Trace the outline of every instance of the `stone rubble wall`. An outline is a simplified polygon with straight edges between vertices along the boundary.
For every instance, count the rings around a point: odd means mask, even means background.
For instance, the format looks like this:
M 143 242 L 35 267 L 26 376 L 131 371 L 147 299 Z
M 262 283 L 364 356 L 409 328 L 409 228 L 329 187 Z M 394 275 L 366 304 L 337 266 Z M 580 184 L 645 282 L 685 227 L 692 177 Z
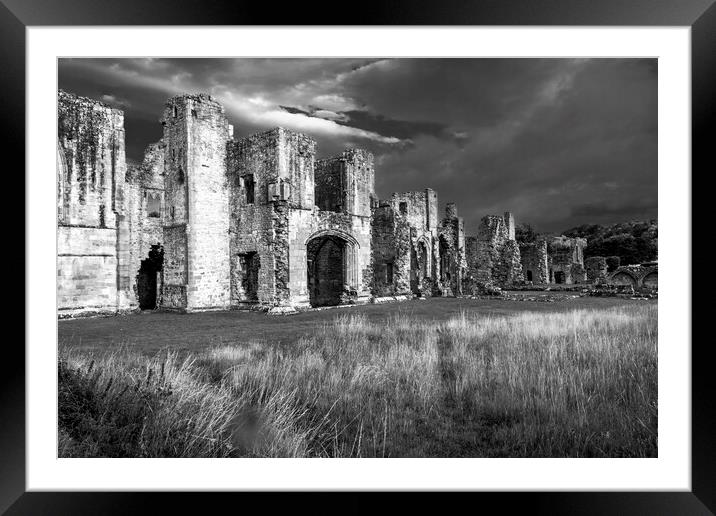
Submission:
M 550 282 L 557 284 L 556 275 L 562 275 L 564 279 L 563 283 L 567 284 L 580 283 L 586 283 L 587 279 L 587 272 L 584 265 L 583 251 L 587 243 L 586 239 L 580 238 L 572 238 L 561 235 L 553 238 L 548 241 L 548 250 L 550 261 L 549 265 L 550 269 Z
M 315 166 L 315 181 L 316 203 L 319 208 L 325 211 L 338 211 L 349 214 L 367 217 L 371 215 L 372 204 L 375 197 L 374 184 L 374 158 L 370 152 L 359 149 L 347 149 L 340 156 L 316 161 Z
M 230 142 L 228 154 L 229 197 L 230 213 L 229 219 L 231 270 L 231 305 L 236 307 L 246 303 L 254 303 L 243 290 L 242 278 L 247 271 L 242 270 L 240 261 L 242 255 L 253 252 L 257 253 L 259 262 L 257 295 L 259 304 L 273 305 L 276 298 L 276 285 L 274 243 L 274 206 L 269 201 L 269 185 L 279 183 L 280 175 L 282 137 L 280 130 L 276 129 Z M 252 203 L 247 202 L 248 177 L 253 177 L 254 191 L 254 199 Z
M 439 265 L 435 251 L 438 237 L 437 202 L 437 195 L 431 188 L 418 192 L 393 193 L 388 203 L 394 228 L 391 237 L 383 244 L 389 249 L 394 249 L 394 284 L 392 289 L 384 290 L 375 295 L 404 295 L 413 294 L 427 297 L 432 295 L 436 272 Z
M 464 218 L 457 216 L 457 206 L 453 203 L 446 203 L 446 216 L 438 226 L 437 255 L 439 266 L 439 273 L 434 285 L 434 294 L 444 296 L 455 296 L 463 294 L 463 280 L 467 275 L 467 261 L 465 251 L 465 241 Z
M 318 160 L 315 163 L 315 184 L 316 204 L 319 209 L 326 211 L 331 211 L 340 212 L 344 210 L 345 201 L 344 196 L 344 189 L 343 185 L 344 177 L 345 162 L 339 158 Z
M 314 208 L 316 190 L 314 173 L 316 145 L 315 140 L 306 135 L 281 128 L 278 128 L 279 139 L 278 144 L 278 174 L 282 185 L 289 185 L 290 189 L 283 192 L 289 208 L 310 210 Z M 277 189 L 280 198 L 281 193 Z
M 530 281 L 527 272 L 531 271 L 531 280 L 533 284 L 542 284 L 549 283 L 549 274 L 548 261 L 547 242 L 544 240 L 540 240 L 530 243 L 524 243 L 520 245 L 520 254 L 523 272 L 525 281 Z
M 584 261 L 587 277 L 587 281 L 590 283 L 602 283 L 606 281 L 608 272 L 607 271 L 607 263 L 605 257 L 597 256 L 588 258 Z
M 476 238 L 470 239 L 468 253 L 466 290 L 471 294 L 478 295 L 492 286 L 503 287 L 507 286 L 518 285 L 524 282 L 523 269 L 520 248 L 514 238 L 514 218 L 511 213 L 506 212 L 504 217 L 492 215 L 485 216 L 481 219 Z
M 371 259 L 373 266 L 373 277 L 371 288 L 373 295 L 377 297 L 395 295 L 395 282 L 390 280 L 389 275 L 394 277 L 396 263 L 396 239 L 407 240 L 410 236 L 403 225 L 398 232 L 392 206 L 386 202 L 374 208 L 371 220 L 372 231 L 371 236 L 371 242 L 372 254 Z M 392 273 L 388 272 L 390 266 Z
M 164 180 L 164 148 L 163 141 L 147 146 L 143 162 L 139 165 L 129 166 L 127 170 L 125 190 L 126 221 L 128 228 L 129 255 L 128 260 L 128 272 L 130 276 L 131 294 L 129 302 L 130 308 L 136 308 L 138 304 L 138 274 L 142 260 L 146 260 L 153 245 L 164 246 L 164 227 L 166 214 Z M 159 203 L 158 216 L 148 210 L 153 203 L 152 198 L 157 199 Z M 158 291 L 161 297 L 161 274 L 158 279 L 160 283 Z M 161 306 L 161 298 L 158 302 Z

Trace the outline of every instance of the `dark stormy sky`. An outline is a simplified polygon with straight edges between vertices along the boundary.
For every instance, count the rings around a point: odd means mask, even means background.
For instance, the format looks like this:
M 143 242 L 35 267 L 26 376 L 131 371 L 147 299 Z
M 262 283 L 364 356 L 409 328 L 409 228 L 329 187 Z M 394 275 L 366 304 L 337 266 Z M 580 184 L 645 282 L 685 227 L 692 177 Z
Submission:
M 469 233 L 474 233 L 481 216 L 512 211 L 518 222 L 529 222 L 537 231 L 561 231 L 582 223 L 609 223 L 657 217 L 657 61 L 652 59 L 62 59 L 59 63 L 59 88 L 101 100 L 124 110 L 128 158 L 140 162 L 145 145 L 161 138 L 159 119 L 166 98 L 184 92 L 208 92 L 224 105 L 237 137 L 279 126 L 309 134 L 318 141 L 318 158 L 334 155 L 347 147 L 370 148 L 376 156 L 376 191 L 384 199 L 392 192 L 435 188 L 442 208 L 447 201 L 456 201 Z

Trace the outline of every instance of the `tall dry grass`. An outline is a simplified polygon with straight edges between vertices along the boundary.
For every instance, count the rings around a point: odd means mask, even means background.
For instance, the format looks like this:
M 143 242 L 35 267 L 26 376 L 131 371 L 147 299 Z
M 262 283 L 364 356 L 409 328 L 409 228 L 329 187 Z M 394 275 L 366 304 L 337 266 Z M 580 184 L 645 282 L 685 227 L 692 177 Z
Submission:
M 63 350 L 60 365 L 60 456 L 279 456 L 284 457 L 511 456 L 657 456 L 657 306 L 633 305 L 609 310 L 556 313 L 526 313 L 508 317 L 488 317 L 465 314 L 441 323 L 397 316 L 387 324 L 371 324 L 365 317 L 344 315 L 318 329 L 313 336 L 283 347 L 254 343 L 217 347 L 180 360 L 175 353 L 163 353 L 149 361 L 126 351 L 103 356 L 78 355 L 70 349 Z

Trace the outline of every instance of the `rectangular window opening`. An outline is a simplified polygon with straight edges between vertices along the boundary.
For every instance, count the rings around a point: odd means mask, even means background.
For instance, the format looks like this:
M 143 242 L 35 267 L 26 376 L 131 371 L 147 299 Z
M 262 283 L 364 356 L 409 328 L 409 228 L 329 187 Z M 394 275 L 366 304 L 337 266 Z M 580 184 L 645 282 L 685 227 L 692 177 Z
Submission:
M 246 192 L 246 204 L 253 204 L 255 196 L 255 186 L 254 179 L 253 175 L 249 175 L 244 177 L 244 185 Z

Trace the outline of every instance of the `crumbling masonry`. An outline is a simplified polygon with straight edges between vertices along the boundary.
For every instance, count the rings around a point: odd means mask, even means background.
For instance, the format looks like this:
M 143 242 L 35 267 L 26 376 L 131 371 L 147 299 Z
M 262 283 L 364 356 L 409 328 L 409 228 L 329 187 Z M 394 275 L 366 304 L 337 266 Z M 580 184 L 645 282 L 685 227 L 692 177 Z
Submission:
M 520 248 L 515 240 L 515 221 L 511 214 L 483 217 L 476 236 L 465 236 L 464 221 L 450 202 L 443 217 L 438 216 L 438 194 L 430 189 L 394 194 L 387 200 L 379 200 L 375 193 L 375 173 L 372 153 L 354 148 L 330 159 L 316 160 L 316 142 L 308 136 L 281 128 L 237 139 L 221 105 L 207 94 L 181 95 L 168 99 L 162 116 L 163 138 L 147 148 L 142 164 L 128 166 L 125 157 L 123 112 L 90 99 L 59 91 L 57 175 L 58 187 L 58 299 L 60 314 L 159 308 L 185 311 L 259 307 L 281 312 L 303 307 L 361 303 L 400 296 L 455 296 L 479 294 L 486 289 L 535 282 L 578 282 L 587 280 L 582 255 L 585 240 L 560 238 Z

